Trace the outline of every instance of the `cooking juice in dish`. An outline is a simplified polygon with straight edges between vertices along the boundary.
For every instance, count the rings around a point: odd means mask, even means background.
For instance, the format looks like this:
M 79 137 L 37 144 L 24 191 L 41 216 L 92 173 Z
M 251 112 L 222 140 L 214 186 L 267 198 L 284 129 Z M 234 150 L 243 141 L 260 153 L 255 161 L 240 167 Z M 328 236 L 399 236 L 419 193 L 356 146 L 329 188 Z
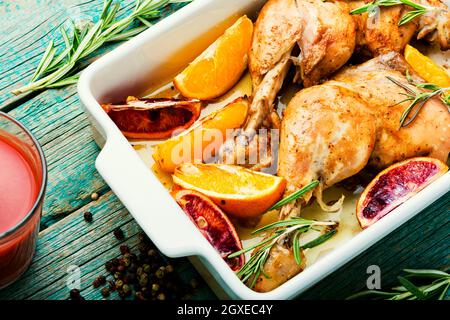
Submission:
M 352 192 L 335 186 L 324 192 L 324 198 L 325 202 L 339 199 L 342 194 L 346 196 L 342 210 L 336 213 L 328 213 L 323 211 L 315 202 L 309 207 L 302 209 L 302 218 L 324 221 L 330 220 L 339 222 L 336 235 L 320 246 L 305 251 L 307 266 L 311 265 L 329 252 L 348 241 L 361 231 L 359 224 L 355 215 L 356 209 L 356 203 L 360 194 L 359 192 Z M 241 79 L 228 93 L 218 99 L 208 103 L 202 111 L 201 118 L 224 107 L 229 103 L 239 97 L 246 96 L 251 96 L 252 91 L 251 76 L 247 73 Z M 152 146 L 163 141 L 136 141 L 130 141 L 134 148 L 141 158 L 165 187 L 170 190 L 173 185 L 171 174 L 165 172 L 159 168 L 152 158 Z M 273 222 L 277 221 L 278 214 L 277 210 L 264 214 L 261 220 L 255 228 L 247 228 L 235 223 L 236 230 L 242 242 L 244 248 L 252 245 L 262 240 L 261 236 L 250 234 L 256 229 Z M 288 85 L 281 91 L 277 101 L 277 109 L 280 114 L 288 104 L 290 100 L 300 88 L 295 85 Z M 148 93 L 148 97 L 157 98 L 167 98 L 180 96 L 178 92 L 170 83 Z M 308 237 L 304 237 L 304 241 L 308 242 L 319 235 L 311 231 Z M 249 259 L 250 253 L 246 253 L 246 259 Z
M 39 193 L 39 188 L 38 173 L 30 163 L 33 163 L 31 159 L 21 146 L 20 140 L 8 134 L 3 135 L 0 129 L 0 235 L 3 235 L 0 239 L 0 288 L 4 287 L 19 276 L 27 267 L 33 256 L 37 236 L 40 214 L 35 214 L 25 223 L 21 226 L 17 228 L 33 208 Z M 15 229 L 14 233 L 5 234 L 12 229 Z

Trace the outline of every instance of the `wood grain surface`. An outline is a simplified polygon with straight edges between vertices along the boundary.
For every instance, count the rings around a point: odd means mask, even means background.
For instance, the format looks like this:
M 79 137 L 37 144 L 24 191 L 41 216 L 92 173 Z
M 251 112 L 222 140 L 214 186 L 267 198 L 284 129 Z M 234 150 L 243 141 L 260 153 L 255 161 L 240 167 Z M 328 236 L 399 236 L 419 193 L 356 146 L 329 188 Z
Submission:
M 92 287 L 92 281 L 100 274 L 104 273 L 104 262 L 121 254 L 118 248 L 122 242 L 135 249 L 138 239 L 139 227 L 108 187 L 95 169 L 94 162 L 100 150 L 93 140 L 89 124 L 82 110 L 74 85 L 63 89 L 47 90 L 15 97 L 9 91 L 27 83 L 50 39 L 56 39 L 57 44 L 61 43 L 58 29 L 70 17 L 75 20 L 81 20 L 97 14 L 102 5 L 102 0 L 36 0 L 0 1 L 0 109 L 8 112 L 28 127 L 36 136 L 43 147 L 49 166 L 49 179 L 36 255 L 30 268 L 17 282 L 0 292 L 0 299 L 68 299 L 67 279 L 69 266 L 80 267 L 82 295 L 87 299 L 102 299 L 100 291 Z M 367 275 L 366 270 L 368 266 L 375 264 L 381 267 L 383 288 L 388 288 L 403 268 L 435 268 L 446 269 L 450 267 L 449 234 L 450 192 L 393 233 L 341 268 L 299 297 L 303 299 L 341 299 L 364 288 Z M 169 259 L 186 285 L 190 280 L 199 276 L 187 259 Z M 193 299 L 215 299 L 216 297 L 205 283 L 200 281 L 201 285 L 194 294 Z M 121 242 L 114 238 L 112 230 L 120 226 L 127 237 Z M 83 215 L 88 210 L 95 216 L 92 223 L 84 222 Z M 122 14 L 128 11 L 133 1 L 122 1 Z M 181 5 L 168 9 L 164 14 L 169 14 Z M 96 201 L 90 197 L 93 193 L 100 195 Z M 95 59 L 111 47 L 90 58 Z M 119 298 L 113 294 L 110 299 Z

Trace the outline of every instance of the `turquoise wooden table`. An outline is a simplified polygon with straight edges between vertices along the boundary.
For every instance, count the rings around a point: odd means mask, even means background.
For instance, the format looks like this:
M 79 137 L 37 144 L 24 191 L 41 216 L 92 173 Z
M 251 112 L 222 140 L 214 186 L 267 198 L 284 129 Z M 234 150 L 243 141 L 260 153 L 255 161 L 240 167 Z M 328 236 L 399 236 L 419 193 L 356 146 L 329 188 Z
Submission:
M 102 0 L 0 0 L 0 110 L 8 112 L 27 126 L 36 136 L 43 147 L 48 162 L 49 178 L 36 255 L 30 268 L 17 282 L 0 292 L 0 299 L 67 299 L 69 294 L 67 286 L 69 267 L 77 266 L 81 272 L 81 294 L 87 299 L 102 299 L 100 291 L 93 288 L 92 282 L 100 274 L 104 273 L 104 262 L 121 254 L 118 247 L 124 242 L 134 249 L 138 243 L 139 227 L 99 175 L 93 164 L 100 150 L 93 140 L 91 130 L 78 98 L 75 84 L 62 89 L 47 90 L 16 97 L 11 94 L 11 90 L 26 84 L 33 72 L 49 40 L 59 35 L 58 29 L 68 18 L 79 19 L 97 16 L 102 4 Z M 449 234 L 450 192 L 399 229 L 341 268 L 299 297 L 301 299 L 342 299 L 350 294 L 365 288 L 367 266 L 380 265 L 383 288 L 388 288 L 402 268 L 433 268 L 446 269 L 450 267 Z M 192 279 L 201 279 L 187 259 L 169 259 L 182 281 L 189 284 Z M 215 295 L 203 281 L 199 280 L 200 285 L 194 292 L 193 299 L 216 299 Z M 116 240 L 112 232 L 117 227 L 121 227 L 125 234 L 125 239 L 121 241 Z M 93 212 L 94 220 L 89 224 L 84 221 L 83 214 L 87 211 Z M 122 1 L 122 13 L 130 9 L 132 1 Z M 165 16 L 178 9 L 181 5 L 166 8 Z M 119 299 L 114 293 L 108 299 Z M 61 45 L 61 38 L 57 38 L 56 44 Z

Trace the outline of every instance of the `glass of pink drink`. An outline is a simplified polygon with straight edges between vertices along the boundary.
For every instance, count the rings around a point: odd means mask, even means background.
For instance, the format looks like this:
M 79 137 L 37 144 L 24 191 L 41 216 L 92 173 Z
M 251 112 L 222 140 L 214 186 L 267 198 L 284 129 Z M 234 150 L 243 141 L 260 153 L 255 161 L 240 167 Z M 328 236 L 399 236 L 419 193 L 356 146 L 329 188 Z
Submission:
M 41 147 L 29 131 L 20 123 L 4 113 L 0 111 L 0 288 L 5 287 L 15 281 L 28 267 L 34 254 L 47 178 L 46 161 Z

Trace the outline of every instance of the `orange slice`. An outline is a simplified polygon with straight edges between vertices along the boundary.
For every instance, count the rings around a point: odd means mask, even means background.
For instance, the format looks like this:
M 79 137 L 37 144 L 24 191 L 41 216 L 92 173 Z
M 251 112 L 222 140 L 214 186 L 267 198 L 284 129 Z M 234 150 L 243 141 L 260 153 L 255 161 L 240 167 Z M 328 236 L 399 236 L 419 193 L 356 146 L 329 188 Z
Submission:
M 358 220 L 362 228 L 366 228 L 382 218 L 394 209 L 430 184 L 448 171 L 448 167 L 441 161 L 433 158 L 425 157 L 417 157 L 392 165 L 377 175 L 367 187 L 362 194 L 357 204 L 357 210 L 356 212 Z
M 247 218 L 256 217 L 264 213 L 275 203 L 281 198 L 287 181 L 283 178 L 246 169 L 239 166 L 220 164 L 183 164 L 177 167 L 173 176 L 174 183 L 184 188 L 197 191 L 207 196 L 229 215 L 238 218 Z
M 175 77 L 174 84 L 183 96 L 204 100 L 214 99 L 224 94 L 236 84 L 246 68 L 253 30 L 253 24 L 251 20 L 244 15 L 234 23 L 231 27 L 188 66 L 185 70 Z
M 218 149 L 226 139 L 227 129 L 233 129 L 240 128 L 244 123 L 246 119 L 249 106 L 249 102 L 246 99 L 238 98 L 222 109 L 202 119 L 199 124 L 182 134 L 166 141 L 154 147 L 153 158 L 162 170 L 170 173 L 174 172 L 176 166 L 183 163 L 200 162 L 205 161 L 206 152 L 207 148 L 212 153 Z
M 450 87 L 450 76 L 446 70 L 428 57 L 419 52 L 417 49 L 409 45 L 405 47 L 404 55 L 406 60 L 411 66 L 417 74 L 421 77 L 427 82 L 437 85 L 442 88 Z

